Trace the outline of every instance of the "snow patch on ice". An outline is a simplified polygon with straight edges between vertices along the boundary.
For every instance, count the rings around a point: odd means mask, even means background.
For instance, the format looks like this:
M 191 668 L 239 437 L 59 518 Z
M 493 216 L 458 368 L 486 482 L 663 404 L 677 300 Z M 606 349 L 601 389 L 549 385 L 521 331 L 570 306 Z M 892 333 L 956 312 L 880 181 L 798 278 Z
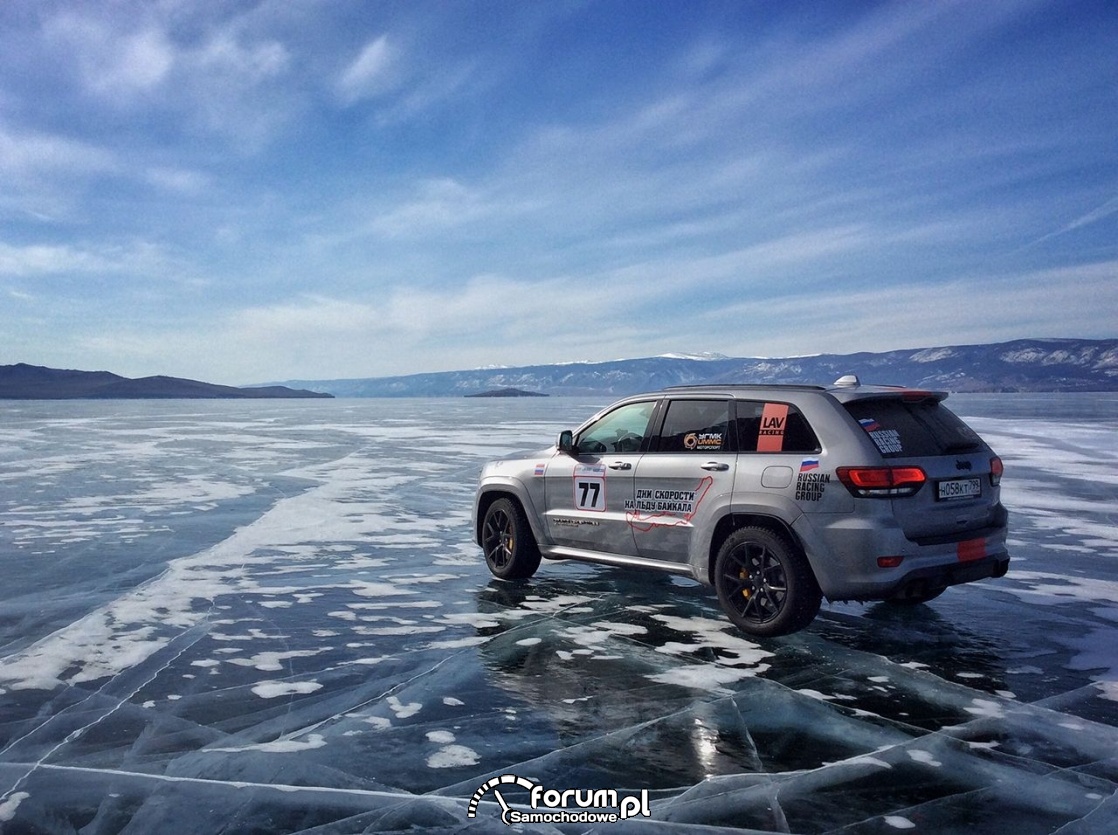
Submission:
M 427 758 L 426 762 L 429 768 L 436 769 L 456 768 L 476 765 L 480 760 L 479 754 L 472 749 L 462 745 L 455 744 L 445 746 Z
M 251 688 L 253 693 L 262 698 L 269 699 L 290 695 L 312 693 L 322 688 L 322 684 L 312 681 L 294 682 L 264 681 L 258 683 Z
M 842 762 L 848 764 L 867 764 L 886 769 L 893 769 L 892 764 L 886 761 L 870 755 L 863 755 L 850 758 Z
M 206 752 L 238 753 L 252 751 L 271 753 L 295 753 L 325 747 L 327 743 L 324 737 L 319 734 L 311 734 L 303 741 L 292 738 L 279 739 L 271 742 L 254 744 L 238 747 L 206 748 Z
M 15 792 L 0 803 L 0 822 L 4 822 L 12 820 L 21 803 L 31 795 L 26 792 Z
M 265 652 L 259 653 L 249 658 L 238 658 L 228 659 L 228 663 L 243 666 L 249 666 L 263 672 L 271 672 L 280 671 L 290 666 L 281 662 L 296 658 L 312 657 L 331 650 L 330 646 L 314 650 L 296 650 L 284 652 Z
M 483 636 L 468 636 L 463 638 L 438 641 L 431 641 L 425 645 L 425 649 L 457 649 L 480 645 L 486 643 L 489 639 Z
M 914 761 L 934 767 L 941 767 L 943 763 L 936 759 L 930 752 L 918 749 L 907 751 L 908 756 Z
M 718 664 L 736 665 L 740 664 L 759 665 L 759 671 L 768 667 L 761 664 L 763 659 L 773 657 L 773 653 L 763 649 L 757 644 L 729 632 L 723 622 L 700 617 L 685 618 L 657 613 L 653 618 L 664 623 L 671 629 L 692 635 L 689 642 L 667 642 L 656 648 L 658 652 L 674 655 L 692 655 L 696 650 L 705 649 L 716 650 Z
M 673 670 L 646 676 L 651 680 L 659 683 L 677 685 L 690 688 L 715 692 L 725 692 L 724 686 L 757 675 L 759 671 L 739 668 L 704 665 L 687 665 Z
M 906 817 L 894 815 L 888 815 L 883 818 L 884 822 L 890 826 L 899 829 L 912 829 L 916 827 L 915 823 Z
M 389 696 L 386 701 L 389 707 L 398 719 L 403 719 L 408 718 L 418 713 L 423 707 L 422 703 L 416 702 L 403 703 L 397 696 Z
M 972 700 L 972 705 L 964 708 L 968 713 L 989 718 L 1004 718 L 1006 714 L 1003 706 L 996 702 L 986 699 L 976 698 Z

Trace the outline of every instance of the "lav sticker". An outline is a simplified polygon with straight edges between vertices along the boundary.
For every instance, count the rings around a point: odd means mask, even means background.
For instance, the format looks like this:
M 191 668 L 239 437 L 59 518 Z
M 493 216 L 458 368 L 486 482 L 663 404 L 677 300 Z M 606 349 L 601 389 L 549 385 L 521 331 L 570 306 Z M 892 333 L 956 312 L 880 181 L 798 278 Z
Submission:
M 789 408 L 788 404 L 766 403 L 763 410 L 756 448 L 758 452 L 779 452 L 783 450 L 785 433 Z

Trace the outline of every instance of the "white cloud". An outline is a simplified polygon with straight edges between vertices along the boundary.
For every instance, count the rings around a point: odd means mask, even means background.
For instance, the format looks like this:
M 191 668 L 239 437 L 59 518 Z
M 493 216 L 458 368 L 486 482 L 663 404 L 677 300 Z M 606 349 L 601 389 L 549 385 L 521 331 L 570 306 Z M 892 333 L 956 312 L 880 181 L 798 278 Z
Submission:
M 1075 219 L 1061 228 L 1037 239 L 1029 246 L 1034 246 L 1056 237 L 1096 223 L 1118 213 L 1118 197 L 1114 197 L 1092 210 Z
M 180 168 L 173 168 L 156 166 L 146 170 L 143 175 L 145 180 L 150 184 L 160 189 L 185 195 L 201 194 L 212 185 L 212 178 L 202 172 Z
M 161 84 L 168 74 L 174 62 L 174 49 L 161 32 L 154 29 L 126 36 L 114 45 L 111 51 L 107 50 L 103 60 L 93 68 L 87 79 L 92 88 L 103 95 L 109 96 L 136 91 L 149 91 Z
M 422 236 L 464 225 L 490 215 L 495 211 L 479 191 L 471 189 L 451 177 L 424 181 L 418 185 L 414 197 L 378 215 L 369 225 L 370 231 L 390 237 L 409 237 Z
M 52 274 L 77 271 L 82 272 L 105 269 L 107 262 L 101 256 L 68 246 L 39 245 L 23 246 L 16 246 L 0 243 L 0 276 L 26 277 L 31 275 Z
M 840 289 L 802 295 L 791 292 L 782 297 L 751 302 L 743 301 L 707 312 L 691 329 L 718 335 L 717 349 L 740 355 L 777 356 L 808 352 L 876 351 L 937 345 L 986 343 L 1015 338 L 1077 336 L 1102 338 L 1113 334 L 1112 310 L 1118 309 L 1118 260 L 1005 276 L 982 275 L 931 285 L 885 285 L 853 291 Z M 734 326 L 742 335 L 733 339 Z
M 185 46 L 181 50 L 173 80 L 175 93 L 168 103 L 171 109 L 180 116 L 190 131 L 236 141 L 240 149 L 255 153 L 271 142 L 304 106 L 303 94 L 299 87 L 290 83 L 292 57 L 287 47 L 278 40 L 242 32 L 239 24 L 235 22 L 213 32 L 198 44 Z
M 398 54 L 386 35 L 381 35 L 366 44 L 358 55 L 348 66 L 337 81 L 337 92 L 344 103 L 351 104 L 361 100 L 377 96 L 392 88 L 398 80 L 397 73 Z
M 485 366 L 498 358 L 505 366 L 646 356 L 673 351 L 715 351 L 734 356 L 790 356 L 824 352 L 878 351 L 939 345 L 980 343 L 1023 337 L 1112 335 L 1111 311 L 1118 308 L 1118 260 L 1020 275 L 980 276 L 938 285 L 882 286 L 859 290 L 829 289 L 804 295 L 789 287 L 784 295 L 751 298 L 748 287 L 736 294 L 719 292 L 719 303 L 686 310 L 689 298 L 704 285 L 685 276 L 674 283 L 660 281 L 671 269 L 654 278 L 636 268 L 599 274 L 578 280 L 562 277 L 530 283 L 499 275 L 478 275 L 457 285 L 430 290 L 397 286 L 375 299 L 305 294 L 279 303 L 231 311 L 199 324 L 183 320 L 146 324 L 144 315 L 129 316 L 129 321 L 95 321 L 69 344 L 55 339 L 37 356 L 82 356 L 85 362 L 134 377 L 158 372 L 236 385 L 274 380 L 385 376 Z
M 283 44 L 272 40 L 246 45 L 237 36 L 235 32 L 224 30 L 216 33 L 201 47 L 188 53 L 187 60 L 196 66 L 228 80 L 232 78 L 238 86 L 252 85 L 281 75 L 288 70 L 290 62 L 289 52 Z
M 100 273 L 122 273 L 146 276 L 156 274 L 167 267 L 167 259 L 157 246 L 145 242 L 87 247 L 75 245 L 31 245 L 19 246 L 0 242 L 0 276 L 19 277 Z
M 115 171 L 118 167 L 114 154 L 107 150 L 88 143 L 59 136 L 30 131 L 12 132 L 0 128 L 0 171 L 12 178 L 32 177 L 41 173 L 85 174 L 95 174 Z
M 46 27 L 48 38 L 62 46 L 62 54 L 73 59 L 80 74 L 80 80 L 89 91 L 114 103 L 123 104 L 138 94 L 149 93 L 166 79 L 175 62 L 175 50 L 164 32 L 155 26 L 135 31 L 117 31 L 109 21 L 91 16 L 65 13 L 50 20 Z
M 1104 219 L 1118 212 L 1118 197 L 1114 197 L 1095 209 L 1076 219 L 1066 227 L 1064 231 L 1068 231 L 1092 224 Z
M 308 336 L 351 337 L 376 327 L 381 317 L 376 308 L 365 303 L 311 295 L 307 295 L 296 301 L 251 308 L 239 311 L 227 318 L 225 326 L 230 334 L 241 340 L 260 343 L 279 342 Z

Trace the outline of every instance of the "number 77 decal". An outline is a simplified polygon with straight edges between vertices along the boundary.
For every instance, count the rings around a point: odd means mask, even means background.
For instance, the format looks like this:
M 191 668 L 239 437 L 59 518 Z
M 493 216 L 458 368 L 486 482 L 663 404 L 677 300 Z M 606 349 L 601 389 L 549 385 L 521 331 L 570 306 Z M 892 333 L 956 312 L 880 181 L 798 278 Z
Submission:
M 575 470 L 573 478 L 574 492 L 574 505 L 576 509 L 597 512 L 604 512 L 606 508 L 605 469 L 604 465 L 578 465 Z

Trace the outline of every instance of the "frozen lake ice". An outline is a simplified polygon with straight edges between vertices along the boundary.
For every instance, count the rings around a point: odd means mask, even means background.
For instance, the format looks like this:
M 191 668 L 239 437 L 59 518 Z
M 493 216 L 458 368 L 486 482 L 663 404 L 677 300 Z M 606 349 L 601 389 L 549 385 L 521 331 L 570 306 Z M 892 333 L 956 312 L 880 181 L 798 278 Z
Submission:
M 477 472 L 487 458 L 542 447 L 607 402 L 593 399 L 448 400 L 0 402 L 0 833 L 213 833 L 506 832 L 501 803 L 527 809 L 531 784 L 551 790 L 614 790 L 623 798 L 646 792 L 649 812 L 619 823 L 519 823 L 517 832 L 846 832 L 1114 833 L 1118 824 L 1118 395 L 970 395 L 948 400 L 1004 457 L 1013 560 L 1007 577 L 954 588 L 927 606 L 827 604 L 807 631 L 774 640 L 746 639 L 723 618 L 712 591 L 682 578 L 547 561 L 529 582 L 493 580 L 470 536 L 470 510 Z

